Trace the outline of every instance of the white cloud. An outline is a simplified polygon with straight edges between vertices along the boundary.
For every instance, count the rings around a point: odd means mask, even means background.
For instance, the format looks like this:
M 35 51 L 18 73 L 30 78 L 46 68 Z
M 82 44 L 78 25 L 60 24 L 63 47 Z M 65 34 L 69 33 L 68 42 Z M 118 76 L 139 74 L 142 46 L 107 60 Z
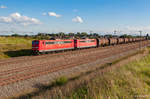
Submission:
M 6 6 L 2 5 L 1 4 L 0 8 L 5 9 L 3 8 L 8 8 Z
M 83 23 L 83 19 L 79 16 L 78 16 L 74 18 L 73 17 L 72 21 L 78 23 Z
M 62 16 L 61 15 L 57 14 L 54 12 L 48 12 L 49 17 L 50 16 L 53 16 L 58 18 Z
M 6 23 L 11 23 L 12 21 L 13 20 L 9 17 L 0 17 L 0 24 L 1 22 Z
M 35 18 L 31 18 L 26 16 L 24 16 L 19 13 L 13 13 L 11 14 L 7 17 L 5 17 L 1 16 L 0 19 L 0 23 L 5 23 L 16 24 L 20 24 L 25 26 L 33 24 L 42 24 L 39 20 Z
M 124 28 L 130 31 L 138 31 L 142 30 L 143 31 L 150 31 L 150 26 L 127 26 Z

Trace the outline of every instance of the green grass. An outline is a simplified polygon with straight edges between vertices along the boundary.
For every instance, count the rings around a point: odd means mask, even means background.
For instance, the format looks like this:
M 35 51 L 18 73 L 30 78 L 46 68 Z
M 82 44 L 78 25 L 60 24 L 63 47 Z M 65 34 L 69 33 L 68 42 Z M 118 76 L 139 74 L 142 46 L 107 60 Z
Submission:
M 29 37 L 24 38 L 26 37 L 0 37 L 0 44 L 16 44 L 14 45 L 19 44 L 24 44 L 31 45 L 31 42 L 33 39 Z
M 84 99 L 85 97 L 88 93 L 88 88 L 85 86 L 81 86 L 83 87 L 79 88 L 72 93 L 72 98 L 75 99 Z
M 53 99 L 51 98 L 60 99 L 138 99 L 144 97 L 144 99 L 149 99 L 150 97 L 150 54 L 145 57 L 141 58 L 143 59 L 133 61 L 127 64 L 122 66 L 119 68 L 114 69 L 109 72 L 102 73 L 100 72 L 92 72 L 91 74 L 95 76 L 89 76 L 89 74 L 88 74 L 84 77 L 80 77 L 72 81 L 68 81 L 68 83 L 62 86 L 48 90 L 41 94 L 39 93 L 37 96 L 33 97 L 30 98 L 34 99 L 40 99 L 44 97 L 46 99 Z M 52 93 L 55 92 L 55 94 Z
M 131 99 L 143 97 L 147 99 L 149 99 L 150 91 L 150 55 L 146 56 L 148 57 L 145 57 L 139 61 L 134 61 L 122 67 L 117 69 L 110 72 L 107 72 L 102 75 L 97 76 L 84 87 L 86 87 L 88 91 L 87 92 L 86 97 L 88 97 L 91 99 L 101 98 L 102 99 L 109 99 L 107 98 L 114 99 Z M 79 94 L 76 90 L 82 88 L 78 88 L 72 93 L 71 97 L 72 97 L 75 99 L 81 99 L 79 98 L 82 94 L 82 92 Z M 74 98 L 74 93 L 77 96 L 75 97 Z M 82 99 L 84 99 L 83 97 Z
M 31 50 L 32 41 L 33 39 L 29 37 L 24 38 L 26 37 L 0 37 L 0 59 L 14 57 L 20 56 L 24 56 L 31 55 L 31 52 L 30 54 Z
M 60 86 L 66 84 L 68 82 L 68 78 L 63 76 L 64 77 L 61 77 L 57 79 L 56 80 L 54 83 L 56 85 Z

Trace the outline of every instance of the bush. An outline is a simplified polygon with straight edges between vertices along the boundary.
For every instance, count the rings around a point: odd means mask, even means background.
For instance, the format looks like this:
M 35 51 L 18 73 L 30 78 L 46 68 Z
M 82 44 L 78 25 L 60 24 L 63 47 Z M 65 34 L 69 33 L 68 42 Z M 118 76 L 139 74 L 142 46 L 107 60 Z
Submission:
M 55 84 L 61 86 L 59 85 L 63 85 L 67 83 L 68 82 L 68 78 L 65 77 L 61 77 L 57 79 L 55 83 Z

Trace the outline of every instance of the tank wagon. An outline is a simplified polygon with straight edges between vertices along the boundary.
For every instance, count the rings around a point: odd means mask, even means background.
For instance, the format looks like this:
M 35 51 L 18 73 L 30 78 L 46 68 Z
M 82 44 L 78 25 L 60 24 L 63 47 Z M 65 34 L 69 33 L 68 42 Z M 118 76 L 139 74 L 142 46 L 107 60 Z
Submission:
M 97 47 L 101 47 L 113 45 L 122 44 L 137 42 L 142 41 L 147 39 L 145 38 L 98 38 L 96 39 L 77 39 L 61 40 L 36 40 L 32 41 L 32 52 L 36 54 L 38 54 L 48 52 L 58 51 L 67 50 L 73 50 L 85 48 Z
M 108 38 L 109 42 L 109 45 L 116 45 L 117 43 L 117 38 Z
M 98 46 L 104 46 L 102 47 L 107 46 L 108 46 L 110 42 L 108 38 L 101 38 L 97 40 L 98 44 Z
M 117 44 L 123 44 L 124 42 L 124 38 L 117 38 Z

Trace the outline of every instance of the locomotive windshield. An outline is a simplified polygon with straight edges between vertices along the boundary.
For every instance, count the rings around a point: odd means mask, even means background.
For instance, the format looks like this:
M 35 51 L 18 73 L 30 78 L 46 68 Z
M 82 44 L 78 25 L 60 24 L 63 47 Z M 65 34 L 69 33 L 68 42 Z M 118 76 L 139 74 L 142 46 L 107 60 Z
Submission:
M 39 43 L 39 41 L 32 41 L 32 45 L 38 45 Z

